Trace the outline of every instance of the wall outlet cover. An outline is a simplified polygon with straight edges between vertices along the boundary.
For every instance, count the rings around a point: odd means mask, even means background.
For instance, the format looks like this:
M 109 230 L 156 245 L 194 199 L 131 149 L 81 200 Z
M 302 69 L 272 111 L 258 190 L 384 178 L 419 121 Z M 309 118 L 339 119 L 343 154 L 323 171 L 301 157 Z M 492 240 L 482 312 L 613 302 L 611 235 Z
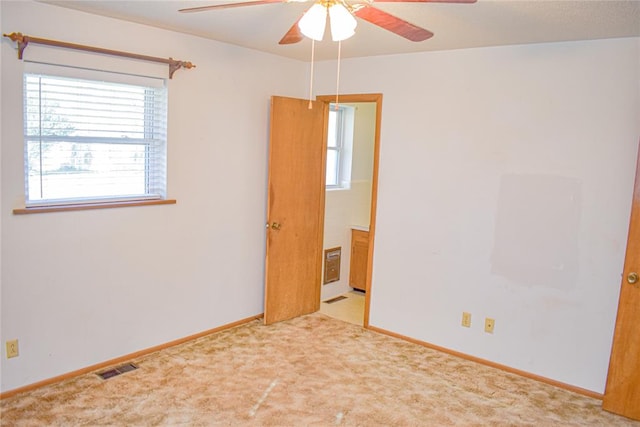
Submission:
M 486 318 L 485 321 L 485 332 L 489 333 L 493 333 L 495 324 L 495 320 L 491 318 Z
M 19 355 L 18 346 L 18 340 L 16 339 L 14 340 L 10 340 L 6 342 L 6 352 L 7 358 L 11 358 L 16 357 Z
M 461 325 L 468 328 L 471 326 L 471 313 L 467 312 L 463 312 L 462 314 L 462 318 Z

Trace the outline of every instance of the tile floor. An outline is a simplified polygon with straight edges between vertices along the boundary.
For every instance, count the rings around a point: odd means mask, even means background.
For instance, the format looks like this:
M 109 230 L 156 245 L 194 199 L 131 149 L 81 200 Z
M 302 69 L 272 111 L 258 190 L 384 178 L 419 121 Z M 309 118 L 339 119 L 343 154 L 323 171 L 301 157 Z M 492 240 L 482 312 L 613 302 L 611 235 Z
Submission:
M 323 301 L 320 308 L 321 313 L 336 319 L 362 326 L 364 317 L 364 308 L 365 294 L 357 291 L 351 291 L 342 295 L 347 298 L 331 303 L 327 303 Z

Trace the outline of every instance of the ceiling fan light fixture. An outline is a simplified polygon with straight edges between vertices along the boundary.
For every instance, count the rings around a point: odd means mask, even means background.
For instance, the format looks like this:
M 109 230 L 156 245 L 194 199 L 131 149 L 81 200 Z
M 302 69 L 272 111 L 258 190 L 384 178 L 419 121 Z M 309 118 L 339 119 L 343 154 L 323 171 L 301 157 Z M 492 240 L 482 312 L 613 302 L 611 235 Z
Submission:
M 327 15 L 327 8 L 319 3 L 316 3 L 305 13 L 299 21 L 298 25 L 302 34 L 307 37 L 320 42 L 323 38 L 326 25 Z
M 334 3 L 329 9 L 330 23 L 332 38 L 333 41 L 341 41 L 349 38 L 355 34 L 355 29 L 357 25 L 357 22 L 355 18 L 343 4 L 339 3 Z

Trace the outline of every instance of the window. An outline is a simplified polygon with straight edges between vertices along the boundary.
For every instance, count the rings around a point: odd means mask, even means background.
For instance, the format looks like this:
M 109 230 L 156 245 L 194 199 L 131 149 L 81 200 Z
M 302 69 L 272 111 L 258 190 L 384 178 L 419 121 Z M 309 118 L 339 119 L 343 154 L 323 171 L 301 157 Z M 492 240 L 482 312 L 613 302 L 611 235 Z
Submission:
M 82 79 L 30 73 L 24 74 L 24 126 L 26 207 L 153 199 L 164 199 L 166 195 L 166 119 L 167 95 L 164 83 L 149 86 Z
M 332 103 L 329 108 L 326 170 L 326 188 L 349 188 L 350 184 L 351 170 L 351 154 L 353 142 L 353 134 L 354 108 L 349 106 L 341 105 L 337 107 Z

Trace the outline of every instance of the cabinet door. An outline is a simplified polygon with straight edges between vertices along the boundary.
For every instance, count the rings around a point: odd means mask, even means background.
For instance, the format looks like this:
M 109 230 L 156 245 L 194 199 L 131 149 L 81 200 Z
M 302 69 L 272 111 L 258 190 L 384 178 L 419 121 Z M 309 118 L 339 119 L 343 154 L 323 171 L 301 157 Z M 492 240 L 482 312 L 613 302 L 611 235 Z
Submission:
M 351 254 L 350 267 L 350 286 L 361 291 L 366 291 L 366 279 L 368 255 L 368 233 L 360 230 L 352 230 Z

